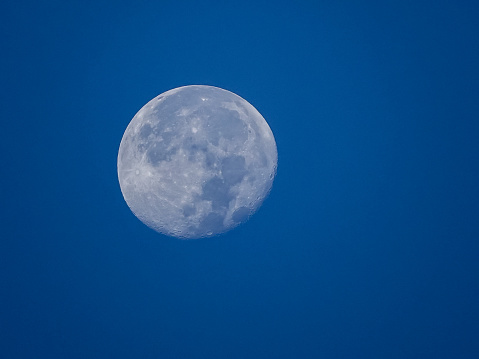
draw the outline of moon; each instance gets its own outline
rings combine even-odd
[[[270,191],[276,174],[278,157],[276,144],[272,131],[263,117],[252,105],[238,95],[217,87],[201,85],[190,85],[169,90],[149,101],[132,119],[125,131],[120,144],[117,163],[119,183],[124,198],[131,211],[146,225],[159,233],[183,239],[192,239],[213,236],[228,231],[246,221],[260,206]]]

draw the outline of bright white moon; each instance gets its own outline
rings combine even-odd
[[[118,174],[121,190],[125,200],[132,211],[141,221],[151,228],[166,235],[187,239],[210,236],[228,231],[246,220],[258,209],[270,190],[276,173],[277,161],[277,151],[274,136],[266,121],[252,105],[234,93],[216,87],[195,85],[172,89],[151,100],[136,114],[128,126],[121,141],[118,156]]]

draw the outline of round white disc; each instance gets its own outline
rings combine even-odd
[[[177,88],[166,92],[151,100],[135,115],[123,135],[118,155],[118,174],[121,190],[130,209],[140,220],[153,229],[163,234],[186,239],[210,236],[224,232],[243,222],[257,210],[271,189],[277,166],[277,148],[271,129],[258,111],[238,95],[216,87],[195,85]]]

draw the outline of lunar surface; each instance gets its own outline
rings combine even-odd
[[[163,234],[184,239],[207,237],[228,231],[248,219],[260,206],[271,189],[277,166],[277,151],[274,136],[266,121],[252,105],[234,93],[216,87],[195,85],[172,89],[151,100],[134,116],[123,135],[118,154],[118,174],[121,190],[125,200],[134,214],[149,227]]]

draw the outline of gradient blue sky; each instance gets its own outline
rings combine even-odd
[[[14,358],[479,358],[479,5],[473,1],[290,1],[286,2],[170,1],[18,1],[0,3],[0,59],[2,139],[0,273],[0,358]],[[137,220],[122,198],[117,179],[116,158],[122,134],[134,114],[151,98],[169,89],[190,84],[216,85],[236,93],[254,105],[268,122],[276,138],[279,155],[278,173],[270,197],[248,223],[222,236],[206,240],[180,241],[157,234]]]

